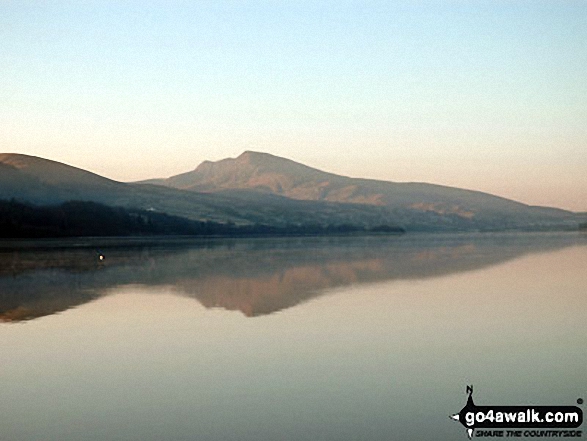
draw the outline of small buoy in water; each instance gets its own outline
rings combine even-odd
[[[104,255],[100,254],[99,256],[99,260],[102,261],[104,260]]]

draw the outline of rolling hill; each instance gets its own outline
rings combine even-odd
[[[532,206],[480,192],[423,183],[398,183],[345,177],[318,170],[290,160],[264,153],[246,152],[238,157],[214,162],[205,161],[192,171],[166,179],[157,179],[135,183],[117,182],[78,168],[42,158],[17,154],[0,154],[0,199],[11,199],[39,205],[58,204],[72,200],[97,202],[102,204],[169,214],[195,220],[245,225],[262,224],[283,228],[304,225],[352,225],[369,228],[384,225],[400,226],[410,231],[488,231],[512,229],[532,230],[553,229],[576,229],[581,220],[579,215],[564,210]]]

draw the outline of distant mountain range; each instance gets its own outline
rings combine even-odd
[[[19,154],[0,154],[0,199],[43,205],[58,204],[72,200],[97,202],[106,205],[164,213],[193,220],[246,225],[262,224],[282,228],[305,225],[330,226],[350,225],[368,228],[379,226],[400,226],[409,231],[468,231],[576,229],[585,216],[561,209],[531,206],[486,193],[424,183],[401,183],[345,177],[315,169],[293,161],[265,153],[246,151],[238,157],[215,162],[205,161],[192,171],[168,178],[129,183],[117,182],[83,170],[50,160]]]

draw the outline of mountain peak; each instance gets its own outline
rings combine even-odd
[[[237,159],[246,159],[257,156],[261,156],[265,155],[272,156],[274,156],[267,153],[259,152],[251,150],[246,150],[238,156]]]
[[[285,159],[265,152],[261,152],[250,150],[245,150],[244,152],[239,155],[236,159],[242,160],[257,159],[265,159],[270,158],[286,160]]]
[[[289,189],[295,187],[299,182],[306,181],[313,182],[326,180],[333,175],[291,160],[277,156],[268,153],[246,150],[237,157],[224,159],[215,162],[207,161],[202,162],[195,170],[168,178],[165,185],[177,188],[194,190],[202,192],[242,189],[253,189],[264,192],[283,194]]]
[[[304,165],[288,159],[270,154],[269,153],[246,150],[233,161],[240,164],[247,164],[255,166],[275,167],[276,166],[287,166],[291,167],[292,165],[310,168]],[[226,161],[231,161],[230,159]]]

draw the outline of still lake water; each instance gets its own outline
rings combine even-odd
[[[391,237],[215,240],[167,245],[100,248],[107,258],[101,263],[94,248],[23,250],[0,249],[0,441],[138,440],[467,440],[463,426],[447,418],[466,404],[465,385],[474,384],[476,404],[575,405],[577,398],[587,398],[587,235],[578,233],[557,234],[414,235]]]

